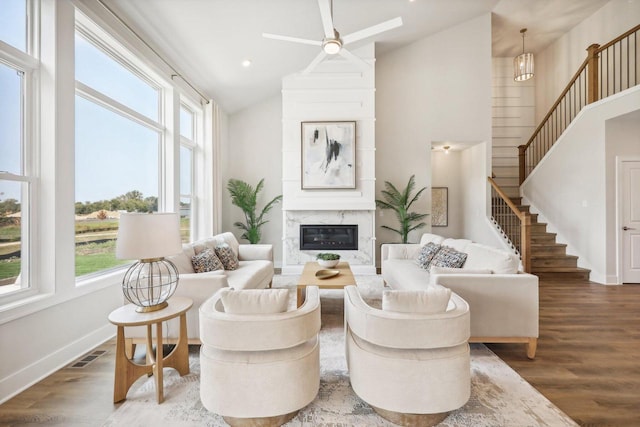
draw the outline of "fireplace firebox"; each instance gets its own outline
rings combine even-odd
[[[326,250],[330,249],[337,250],[358,250],[358,225],[300,225],[300,250]]]

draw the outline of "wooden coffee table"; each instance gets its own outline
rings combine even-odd
[[[353,274],[349,266],[348,262],[340,262],[336,267],[330,268],[322,267],[316,262],[307,262],[305,265],[297,286],[297,306],[300,307],[304,301],[306,286],[317,286],[321,289],[342,289],[347,286],[356,284]],[[315,274],[317,271],[322,269],[333,270],[338,270],[340,274],[326,279],[318,279]]]

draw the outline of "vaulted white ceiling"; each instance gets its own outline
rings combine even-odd
[[[232,113],[280,92],[282,76],[304,69],[318,53],[319,47],[266,39],[260,35],[264,32],[321,40],[323,32],[317,0],[101,0],[170,61],[199,89],[219,103],[225,111]],[[493,12],[493,56],[515,56],[523,49],[519,29],[527,26],[526,51],[538,52],[604,5],[607,0],[333,0],[333,14],[335,27],[342,35],[347,34],[398,16],[402,17],[405,25],[359,43],[376,42],[377,56],[486,13]],[[253,64],[246,68],[241,64],[246,58]]]

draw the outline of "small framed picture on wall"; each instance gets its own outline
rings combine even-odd
[[[335,122],[301,122],[302,151],[302,173],[301,182],[302,189],[351,189],[356,188],[356,170],[355,157],[356,121],[337,121]]]
[[[448,227],[448,187],[432,187],[432,192],[431,223],[432,227]]]

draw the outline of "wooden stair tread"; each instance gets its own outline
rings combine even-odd
[[[560,256],[556,254],[540,253],[536,253],[531,255],[531,259],[552,259],[556,258],[569,259],[573,259],[577,260],[579,256],[571,255],[562,255]]]
[[[536,267],[531,270],[535,273],[537,272],[544,273],[570,273],[577,272],[586,273],[590,273],[591,270],[579,267]]]

